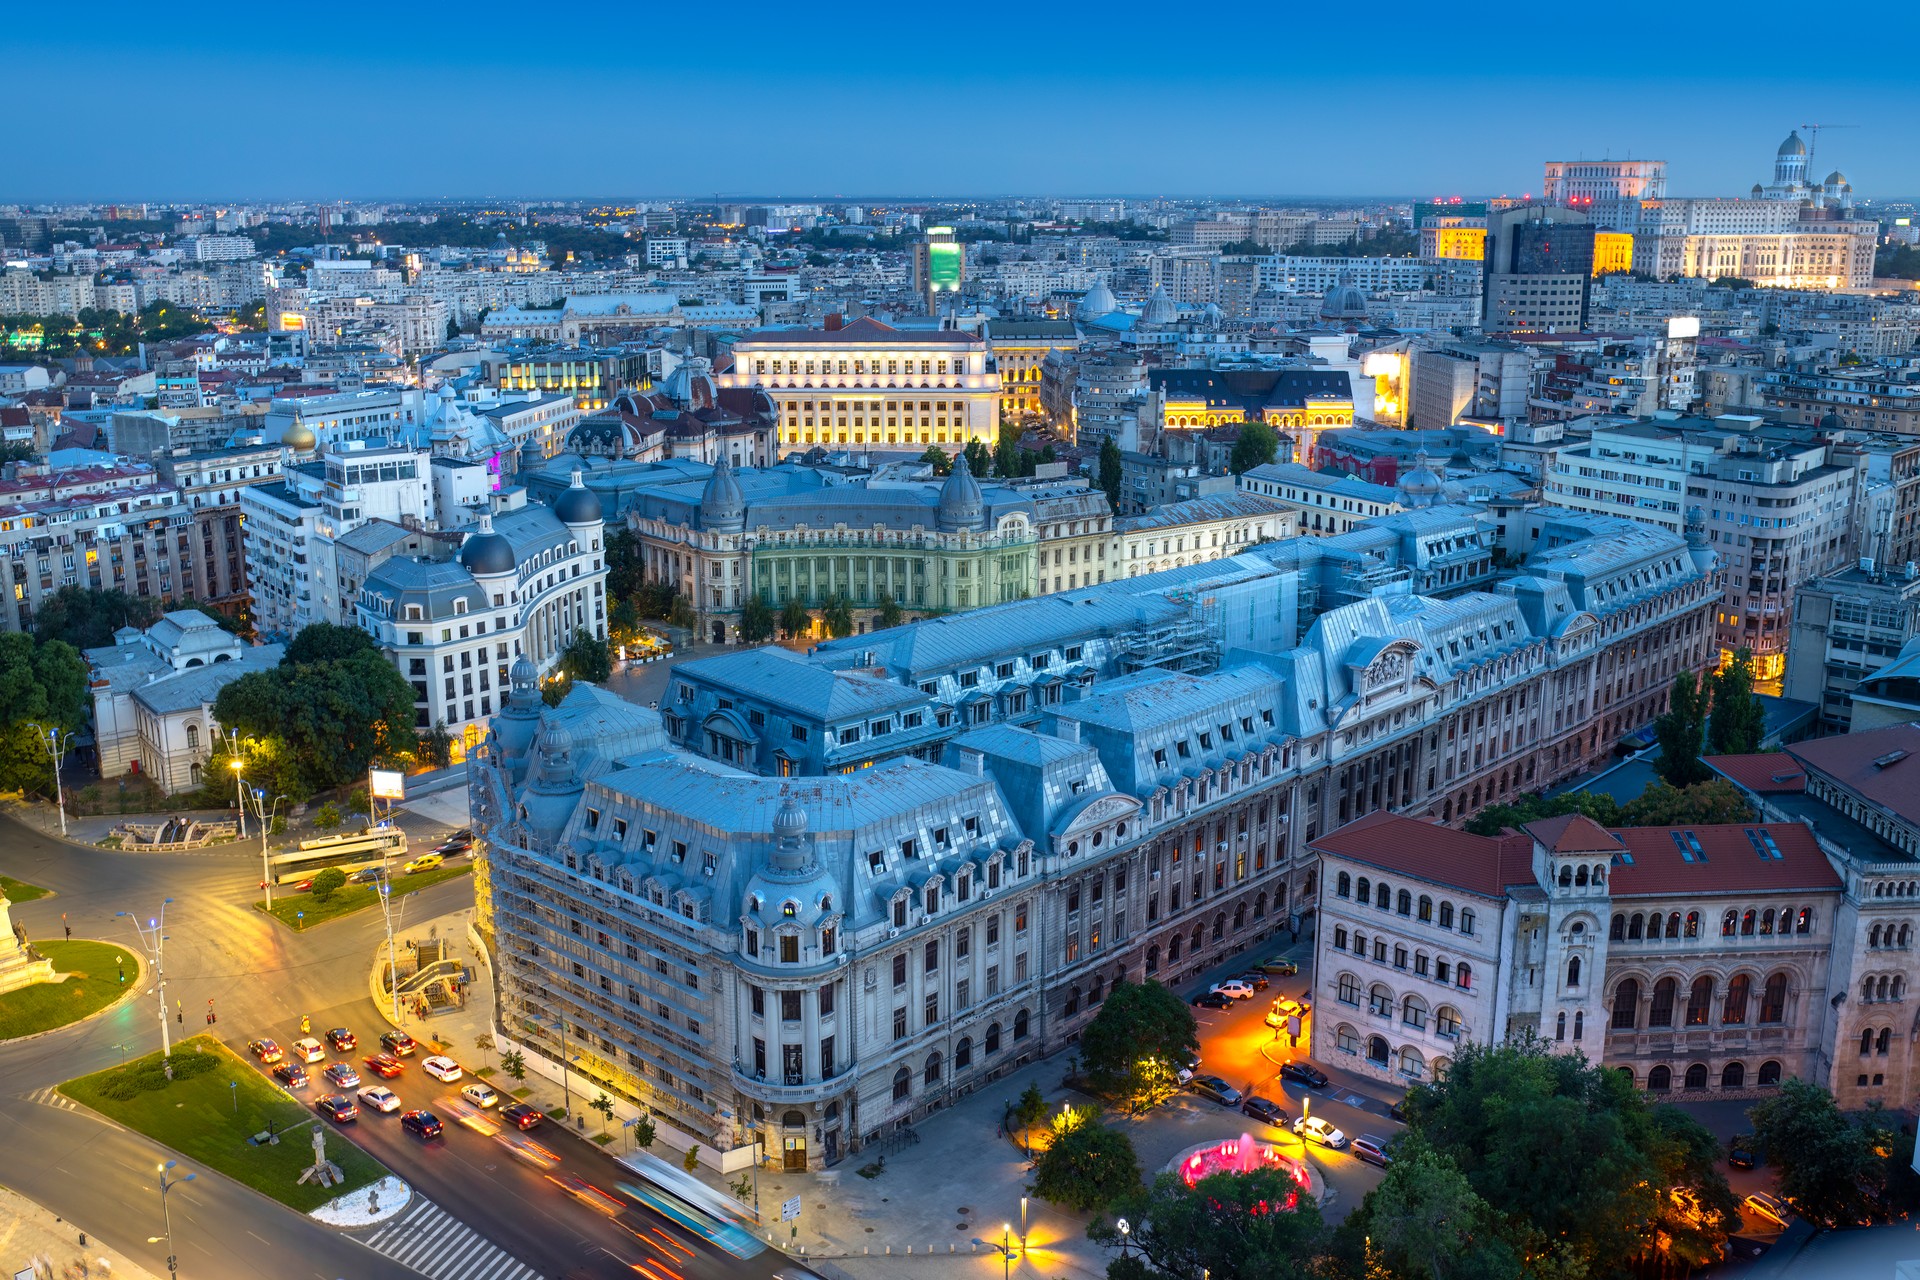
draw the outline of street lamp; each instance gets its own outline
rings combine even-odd
[[[1002,1243],[1003,1263],[1003,1280],[1010,1275],[1010,1270],[1012,1253],[1011,1248],[1011,1240],[1012,1236],[1010,1224],[1003,1222],[1003,1239]]]
[[[397,1028],[400,1024],[400,1011],[396,954],[394,932],[397,916],[403,917],[406,900],[404,896],[397,910],[392,905],[390,895],[390,881],[383,865],[377,884],[377,894],[382,910],[386,928],[389,957],[389,981],[392,1003],[392,1020]]]
[[[290,798],[284,795],[276,796],[269,806],[264,789],[253,789],[249,792],[243,788],[242,797],[251,796],[255,814],[259,818],[262,844],[263,885],[266,897],[266,906],[271,910],[273,877],[269,863],[269,835],[280,804]]]
[[[166,983],[162,960],[163,943],[167,939],[163,931],[165,906],[172,903],[174,899],[168,898],[163,900],[159,915],[150,918],[147,925],[142,926],[136,917],[125,911],[115,913],[116,917],[130,919],[150,960],[156,982],[155,988],[159,1004],[159,1016],[163,1045],[163,1067],[167,1079],[171,1081],[173,1077],[170,1058],[170,1030],[168,1025],[165,992]]]
[[[169,1160],[158,1166],[159,1187],[163,1206],[164,1235],[159,1237],[148,1237],[148,1243],[155,1243],[164,1239],[169,1251],[167,1261],[169,1274],[177,1274],[177,1259],[171,1234],[170,1211],[168,1192],[174,1187],[194,1180],[197,1175],[191,1172],[170,1181],[167,1177],[167,1171],[175,1167],[177,1161]]]
[[[66,836],[68,832],[61,773],[64,757],[76,737],[72,732],[33,723],[29,726],[34,730],[36,740],[51,761],[62,836]]]
[[[1128,1256],[1128,1244],[1132,1226],[1126,1218],[1122,1217],[1116,1221],[1117,1230],[1120,1234],[1122,1243],[1122,1254],[1123,1258]]]

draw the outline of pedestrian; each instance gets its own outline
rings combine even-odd
[[[62,912],[63,929],[66,940],[71,940],[71,929],[68,923],[68,918],[67,913]]]

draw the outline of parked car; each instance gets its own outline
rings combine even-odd
[[[264,1065],[271,1065],[282,1060],[284,1053],[273,1039],[257,1039],[248,1042],[247,1050]]]
[[[1190,1002],[1194,1007],[1217,1009],[1224,1009],[1231,1008],[1234,1002],[1232,997],[1217,991],[1209,991],[1193,996]]]
[[[1264,1097],[1254,1095],[1246,1098],[1242,1105],[1242,1109],[1247,1115],[1264,1123],[1278,1127],[1286,1127],[1290,1121],[1289,1113],[1282,1106]]]
[[[309,1064],[327,1061],[327,1051],[319,1040],[309,1036],[294,1041],[292,1047],[295,1056],[301,1061]]]
[[[1244,972],[1236,976],[1238,980],[1245,983],[1257,992],[1267,990],[1270,986],[1270,981],[1264,973],[1256,969]]]
[[[1391,1158],[1387,1151],[1387,1139],[1374,1135],[1362,1135],[1353,1139],[1350,1146],[1351,1153],[1360,1160],[1385,1168],[1390,1164]]]
[[[1302,1117],[1294,1122],[1292,1128],[1294,1133],[1308,1140],[1333,1149],[1340,1149],[1346,1146],[1348,1139],[1344,1133],[1322,1117]]]
[[[1298,1016],[1304,1018],[1311,1012],[1311,1005],[1305,1000],[1282,996],[1276,998],[1271,1007],[1273,1011],[1283,1016]]]
[[[1216,1076],[1208,1075],[1195,1075],[1187,1086],[1195,1092],[1223,1106],[1234,1108],[1239,1107],[1243,1099],[1243,1095],[1224,1080]]]
[[[440,1121],[430,1112],[420,1109],[406,1111],[402,1116],[401,1123],[403,1128],[415,1134],[424,1141],[439,1138],[443,1135],[443,1127]]]
[[[1297,976],[1299,971],[1298,964],[1291,960],[1276,956],[1267,959],[1255,967],[1267,974],[1273,976]]]
[[[444,855],[430,852],[407,862],[403,865],[402,874],[409,875],[439,867],[444,862]]]
[[[1253,998],[1255,993],[1253,988],[1249,983],[1237,978],[1227,980],[1213,985],[1210,989],[1212,992],[1226,995],[1235,1000],[1244,1000]]]
[[[325,1034],[326,1041],[336,1051],[345,1052],[353,1050],[357,1047],[357,1040],[354,1034],[349,1029],[342,1027],[336,1027],[328,1030]]]
[[[297,1062],[282,1061],[273,1066],[272,1075],[289,1088],[305,1087],[309,1081],[308,1074],[304,1066]]]
[[[1766,1192],[1756,1192],[1746,1196],[1742,1202],[1743,1208],[1753,1214],[1770,1220],[1783,1227],[1788,1225],[1791,1209],[1778,1197]]]
[[[1301,1062],[1289,1062],[1282,1065],[1279,1073],[1282,1079],[1289,1080],[1315,1088],[1325,1088],[1329,1083],[1329,1078],[1322,1072],[1309,1064]]]
[[[463,1070],[453,1059],[440,1055],[424,1058],[420,1066],[426,1073],[443,1082],[451,1083],[460,1080],[463,1075]]]
[[[359,1089],[357,1095],[360,1102],[379,1112],[386,1113],[399,1109],[401,1101],[391,1090],[383,1086],[371,1085]]]
[[[404,1067],[398,1058],[387,1052],[382,1052],[365,1057],[363,1061],[370,1071],[382,1078],[393,1078],[402,1074]]]
[[[330,1094],[320,1098],[315,1102],[316,1110],[339,1125],[357,1120],[358,1110],[352,1099],[342,1094]]]
[[[502,1107],[499,1113],[501,1117],[522,1131],[527,1131],[535,1128],[544,1121],[544,1115],[536,1106],[523,1102],[515,1102]]]
[[[417,1043],[409,1034],[398,1030],[394,1030],[381,1034],[380,1044],[386,1051],[398,1057],[410,1056],[416,1051]]]
[[[1752,1134],[1737,1135],[1730,1143],[1728,1160],[1730,1167],[1749,1170],[1758,1166],[1762,1161],[1756,1136]]]
[[[339,1089],[350,1089],[358,1087],[361,1083],[361,1079],[356,1071],[347,1062],[336,1062],[329,1065],[323,1073],[326,1080]]]
[[[499,1095],[490,1085],[480,1081],[475,1081],[462,1087],[460,1091],[461,1096],[481,1108],[495,1108],[499,1102]]]
[[[1388,1110],[1388,1115],[1390,1119],[1403,1124],[1408,1120],[1404,1102],[1397,1101],[1390,1104]]]

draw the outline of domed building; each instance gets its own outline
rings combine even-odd
[[[1076,318],[1082,321],[1092,321],[1119,311],[1118,303],[1104,276],[1097,280],[1081,299],[1075,311]]]
[[[583,458],[645,462],[674,458],[713,464],[724,456],[735,466],[768,466],[778,459],[779,411],[769,394],[757,388],[721,388],[713,375],[711,362],[703,357],[688,357],[654,391],[623,390],[601,411],[584,418],[567,436],[566,449]]]
[[[1322,323],[1336,328],[1349,329],[1356,328],[1368,320],[1368,305],[1366,295],[1353,282],[1350,275],[1324,294],[1319,314]]]
[[[1150,295],[1134,327],[1136,331],[1150,330],[1174,324],[1178,319],[1180,311],[1163,286],[1156,286]]]

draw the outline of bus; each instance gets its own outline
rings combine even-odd
[[[766,1245],[749,1231],[732,1201],[676,1167],[645,1153],[615,1156],[616,1162],[640,1179],[639,1184],[624,1182],[615,1184],[620,1191],[693,1234],[744,1260],[766,1250]]]
[[[405,855],[408,846],[405,835],[398,827],[374,827],[362,831],[300,841],[297,848],[269,856],[269,867],[275,884],[287,884],[309,879],[321,870],[334,866],[349,873],[369,867],[384,866],[391,859]]]

